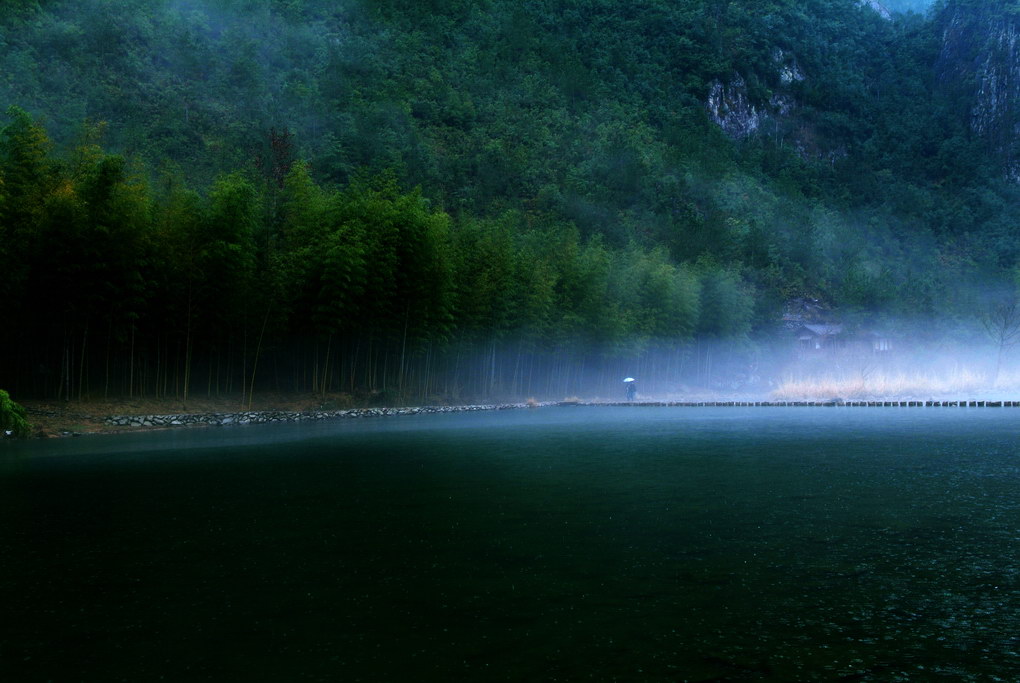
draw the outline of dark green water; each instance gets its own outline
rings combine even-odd
[[[412,417],[324,424],[208,429],[0,445],[0,681],[236,680],[241,681],[596,680],[601,681],[1018,680],[1020,670],[1020,411],[1005,409],[576,408]]]

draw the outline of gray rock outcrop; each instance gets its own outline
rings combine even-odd
[[[1001,163],[1007,177],[1020,183],[1020,16],[1011,10],[1011,6],[998,0],[980,4],[951,1],[945,5],[937,17],[942,36],[940,51],[936,65],[936,73],[939,83],[965,104],[971,130],[986,141]]]
[[[514,403],[458,406],[433,406],[390,408],[365,408],[338,410],[302,411],[244,411],[233,413],[210,413],[147,415],[133,415],[111,416],[104,419],[106,425],[116,427],[167,427],[193,425],[225,426],[349,418],[360,418],[476,411],[506,410],[531,407],[527,404],[518,404]]]

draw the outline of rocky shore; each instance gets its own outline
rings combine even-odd
[[[829,401],[723,401],[679,402],[670,401],[604,402],[569,401],[538,403],[512,403],[454,406],[433,406],[390,408],[363,408],[338,410],[286,411],[249,411],[230,413],[213,413],[109,416],[103,420],[106,425],[114,427],[165,427],[203,424],[217,426],[350,418],[361,418],[482,411],[511,410],[552,405],[565,406],[697,407],[961,407],[1020,407],[1020,401],[845,401],[836,399]]]
[[[563,407],[580,406],[677,407],[682,408],[715,407],[830,407],[891,408],[942,407],[999,408],[1020,407],[1020,401],[992,400],[850,400],[834,398],[823,401],[714,400],[680,401],[647,400],[631,402],[569,399],[564,401],[459,405],[447,406],[440,405],[411,407],[371,407],[336,409],[307,408],[297,409],[272,409],[236,411],[210,410],[190,412],[133,412],[129,413],[111,412],[109,406],[87,412],[74,412],[49,406],[27,405],[28,416],[38,437],[66,437],[94,433],[209,426],[226,426],[345,419],[379,418],[392,416],[511,410],[556,406]]]
[[[331,410],[281,411],[283,410],[233,412],[227,413],[204,413],[149,415],[115,415],[104,418],[103,423],[110,427],[168,427],[196,425],[222,426],[353,418],[364,418],[477,411],[490,411],[520,409],[540,404],[509,403],[482,405],[406,407],[398,408],[364,408]]]

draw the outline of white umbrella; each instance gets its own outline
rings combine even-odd
[[[623,380],[624,383],[628,383],[636,381],[635,378],[629,377]]]

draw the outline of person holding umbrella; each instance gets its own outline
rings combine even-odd
[[[636,396],[636,381],[633,377],[624,378],[624,382],[627,386],[627,401],[634,401]]]

